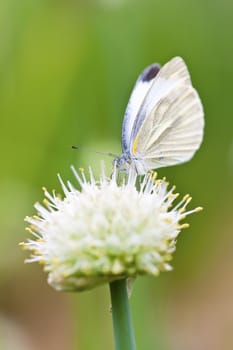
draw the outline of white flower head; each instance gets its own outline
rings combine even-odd
[[[179,222],[188,215],[201,209],[197,208],[186,212],[186,207],[192,198],[187,194],[173,209],[172,205],[178,194],[174,193],[174,187],[168,190],[168,184],[165,179],[161,180],[156,179],[156,173],[149,173],[142,179],[136,176],[133,170],[129,172],[128,176],[119,185],[117,179],[118,174],[115,168],[110,179],[106,176],[103,165],[100,180],[96,181],[90,168],[87,178],[82,168],[78,173],[72,166],[73,173],[81,187],[80,191],[68,182],[66,186],[59,176],[64,194],[64,200],[55,194],[51,194],[44,188],[45,205],[34,204],[39,216],[26,217],[26,221],[30,224],[29,230],[35,237],[22,244],[27,249],[33,252],[30,258],[25,261],[30,262],[38,262],[44,265],[44,270],[48,272],[48,283],[58,290],[83,290],[92,288],[100,284],[123,278],[133,277],[146,274],[153,275],[158,275],[160,271],[171,269],[170,262],[176,243],[176,239],[181,229],[188,226]],[[135,182],[139,182],[138,190]]]

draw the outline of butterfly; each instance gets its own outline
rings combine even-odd
[[[185,162],[191,159],[200,146],[203,138],[204,120],[204,114],[201,101],[197,92],[193,87],[187,67],[184,61],[181,57],[175,57],[161,67],[157,64],[153,64],[147,67],[141,74],[137,80],[130,97],[124,117],[122,131],[122,155],[115,158],[115,165],[121,171],[128,172],[130,168],[134,168],[137,174],[143,175],[150,170],[162,167],[174,165]]]

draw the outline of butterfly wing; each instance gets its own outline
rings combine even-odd
[[[164,66],[161,69],[147,93],[139,111],[132,130],[130,145],[130,151],[132,156],[138,159],[136,162],[140,163],[141,173],[145,172],[150,169],[173,165],[187,161],[192,158],[195,152],[199,147],[203,138],[204,116],[202,105],[199,97],[196,91],[192,86],[189,74],[186,66],[183,60],[179,57],[175,57]]]
[[[131,134],[132,134],[133,126],[135,122],[135,118],[136,118],[144,99],[153,83],[155,76],[158,74],[160,67],[158,64],[154,64],[147,67],[141,74],[137,80],[134,87],[129,100],[126,110],[123,122],[122,133],[122,146],[123,152],[129,151]]]

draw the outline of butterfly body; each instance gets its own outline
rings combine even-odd
[[[115,159],[115,163],[120,171],[128,171],[129,167],[133,167],[138,174],[144,174],[149,170],[161,167],[182,163],[190,160],[199,147],[203,138],[204,116],[202,105],[199,97],[192,85],[188,70],[182,58],[176,57],[172,59],[160,69],[160,65],[154,64],[146,68],[139,77],[133,90],[125,113],[122,130],[122,148],[123,154]]]
[[[117,168],[121,171],[128,172],[129,168],[134,168],[135,171],[139,174],[144,174],[147,172],[146,168],[144,168],[143,164],[143,160],[139,158],[133,158],[129,151],[127,151],[120,156],[115,159],[115,161]]]

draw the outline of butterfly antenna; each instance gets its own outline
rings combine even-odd
[[[71,148],[76,150],[80,150],[88,152],[90,152],[94,153],[108,156],[116,158],[114,157],[118,157],[119,156],[110,152],[105,152],[97,151],[87,148],[80,147],[75,145],[72,145]]]

